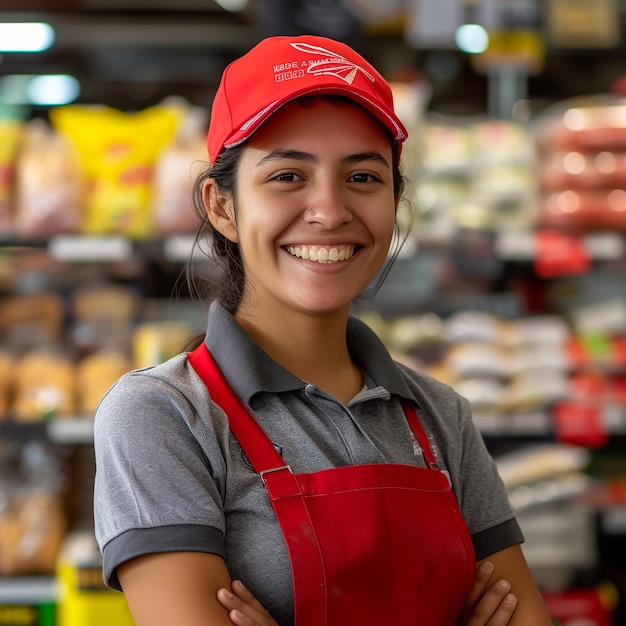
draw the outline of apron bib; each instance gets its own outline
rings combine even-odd
[[[222,408],[228,417],[231,430],[264,483],[287,545],[293,574],[295,626],[379,626],[392,623],[401,626],[455,626],[473,582],[476,564],[471,539],[446,475],[438,469],[426,435],[413,408],[403,405],[406,418],[423,451],[428,468],[388,463],[338,467],[305,474],[293,474],[249,411],[228,385],[205,345],[201,345],[189,355],[190,363],[209,389],[212,400]]]

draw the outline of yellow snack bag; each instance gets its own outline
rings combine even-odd
[[[13,227],[13,213],[15,164],[22,137],[23,124],[20,120],[0,117],[0,235],[6,235],[11,234]]]
[[[154,165],[160,152],[172,139],[178,127],[180,112],[175,107],[155,106],[131,114],[103,106],[69,105],[50,110],[50,120],[55,128],[70,137],[78,149],[87,185],[85,204],[84,232],[90,234],[122,234],[135,238],[143,238],[151,235],[153,230],[153,219],[151,213],[151,196]]]

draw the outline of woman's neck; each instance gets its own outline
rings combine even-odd
[[[357,365],[353,362],[347,346],[346,333],[349,310],[325,315],[314,315],[291,312],[287,316],[271,314],[258,308],[251,310],[240,310],[234,315],[237,320],[254,340],[260,345],[269,356],[300,379],[319,387],[345,403],[349,402],[362,387],[362,375]]]

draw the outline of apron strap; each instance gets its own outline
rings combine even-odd
[[[291,471],[275,448],[271,441],[255,419],[251,419],[251,414],[245,405],[236,395],[224,377],[204,342],[187,355],[193,368],[203,381],[209,391],[211,398],[227,415],[231,430],[243,449],[256,472],[263,478],[265,474],[285,469]]]
[[[403,411],[408,423],[422,450],[425,461],[430,469],[438,469],[438,465],[426,434],[414,408],[406,402],[402,402]]]
[[[236,395],[225,379],[204,343],[187,355],[193,368],[203,381],[209,391],[211,398],[227,415],[231,431],[245,452],[254,469],[260,476],[267,490],[273,508],[277,515],[277,519],[284,535],[293,526],[300,529],[302,521],[310,523],[309,513],[297,478],[276,450],[270,440],[244,404]],[[294,554],[288,541],[288,547],[293,571],[295,558],[299,568],[306,563],[307,581],[326,597],[326,582],[323,562],[320,558],[320,549],[313,531],[311,540],[300,542],[299,550]],[[327,624],[327,601],[316,603],[309,608],[307,618],[311,619],[311,624]],[[286,517],[276,512],[276,499],[282,499],[286,504]],[[301,580],[294,578],[294,594],[300,593]]]

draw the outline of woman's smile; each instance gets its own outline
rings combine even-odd
[[[284,247],[291,255],[305,260],[314,261],[318,263],[325,264],[339,263],[351,258],[354,254],[356,250],[356,246],[352,244],[343,246],[303,245],[292,245]]]

